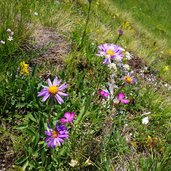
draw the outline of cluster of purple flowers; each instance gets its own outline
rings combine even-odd
[[[63,140],[68,139],[69,135],[69,133],[67,127],[66,128],[65,124],[70,123],[72,122],[75,116],[74,112],[66,112],[64,115],[64,117],[60,119],[60,122],[56,122],[56,124],[55,129],[50,128],[50,126],[48,126],[48,130],[46,131],[45,132],[46,137],[47,135],[45,142],[47,143],[48,147],[55,148],[57,146],[61,146],[61,144],[65,141]]]
[[[114,73],[110,76],[112,80],[111,81],[110,85],[110,89],[115,87],[115,88],[117,87],[114,77],[116,77],[117,68],[120,68],[122,70],[121,68],[125,68],[123,70],[124,71],[128,69],[129,69],[129,65],[123,63],[124,60],[122,59],[127,58],[125,59],[130,60],[132,56],[121,47],[117,45],[113,44],[108,44],[106,43],[98,46],[98,51],[97,56],[100,56],[106,59],[103,60],[103,64],[108,65],[111,70],[113,68]],[[130,73],[126,71],[126,72],[122,73],[126,75],[119,79],[122,80],[124,85],[133,84],[137,81],[136,80],[134,76]],[[119,103],[123,104],[127,104],[131,101],[130,100],[125,98],[126,97],[125,93],[121,92],[119,92],[119,93],[115,95],[115,101],[117,101],[117,105]],[[113,94],[113,89],[112,92],[102,89],[100,89],[99,91],[98,89],[98,93],[102,98],[106,99]],[[119,90],[121,90],[120,88]],[[114,84],[116,85],[113,85]]]
[[[50,128],[50,126],[48,126],[48,130],[45,131],[46,138],[45,141],[50,148],[56,148],[54,147],[59,146],[65,141],[63,140],[68,139],[69,135],[68,129],[67,129],[66,125],[67,123],[71,123],[74,119],[75,117],[75,113],[73,112],[66,112],[59,122],[56,122],[56,125],[54,129]],[[48,98],[51,98],[53,100],[55,100],[60,104],[64,103],[64,101],[61,97],[61,96],[68,97],[68,94],[64,92],[65,90],[68,86],[69,85],[65,83],[61,84],[62,80],[59,80],[56,76],[52,83],[50,79],[47,79],[47,82],[48,86],[41,86],[44,88],[39,92],[38,93],[38,97],[43,97],[41,102],[45,102]]]

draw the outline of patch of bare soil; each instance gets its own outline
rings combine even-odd
[[[130,61],[129,59],[129,64],[134,72],[136,73],[138,78],[142,79],[144,81],[148,84],[153,86],[153,87],[157,89],[164,88],[167,90],[171,90],[171,85],[168,83],[162,80],[163,79],[158,76],[158,71],[157,71],[153,69],[148,66],[147,65],[143,60],[143,59],[140,58],[136,56],[132,55],[132,59]]]
[[[4,139],[4,140],[0,142],[0,171],[4,171],[8,170],[11,166],[15,159],[15,155],[13,150],[12,147],[12,143],[10,139]]]
[[[65,37],[55,31],[48,28],[40,27],[38,27],[31,37],[31,41],[33,48],[33,50],[40,52],[40,56],[31,60],[31,64],[32,63],[40,65],[47,63],[53,65],[57,65],[61,67],[62,67],[66,54],[70,52],[70,46],[68,42],[63,38]]]

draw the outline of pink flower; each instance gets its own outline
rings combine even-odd
[[[62,124],[71,123],[75,117],[75,113],[73,112],[66,112],[64,115],[64,117],[60,119],[60,121]]]
[[[121,92],[121,94],[120,92],[117,96],[117,99],[123,104],[127,104],[131,101],[128,99],[123,99],[125,98],[125,94]]]
[[[98,94],[105,98],[108,98],[109,94],[107,91],[100,89],[99,91],[98,89]]]

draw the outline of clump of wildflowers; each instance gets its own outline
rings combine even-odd
[[[38,93],[38,97],[44,96],[43,97],[42,102],[44,102],[50,97],[54,99],[54,97],[59,104],[65,103],[64,102],[64,100],[60,97],[63,96],[67,97],[68,95],[68,94],[63,92],[68,86],[68,84],[64,83],[61,85],[60,86],[61,80],[57,80],[59,79],[56,77],[55,78],[53,82],[53,84],[50,79],[47,79],[48,86],[43,86],[43,89],[39,92]]]
[[[57,146],[61,146],[61,144],[65,141],[63,140],[68,139],[68,131],[66,126],[62,125],[57,122],[56,125],[55,129],[54,130],[49,127],[47,131],[45,131],[45,135],[47,136],[45,142],[47,143],[48,147],[55,148]]]
[[[21,63],[20,61],[20,74],[25,75],[29,75],[29,68],[28,70],[29,66],[30,65],[26,64],[23,60]]]

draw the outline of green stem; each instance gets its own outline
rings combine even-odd
[[[122,35],[118,35],[118,37],[115,42],[115,44],[118,42],[121,36]]]
[[[48,124],[50,124],[50,123],[51,117],[50,119],[51,113],[53,116],[53,110],[54,98],[52,98],[50,105],[50,111],[48,117]]]
[[[87,28],[90,16],[91,6],[91,1],[89,1],[89,5],[87,17],[85,26],[84,31],[82,35],[80,47],[79,45],[78,49],[80,50],[82,48],[84,40],[86,33]]]

